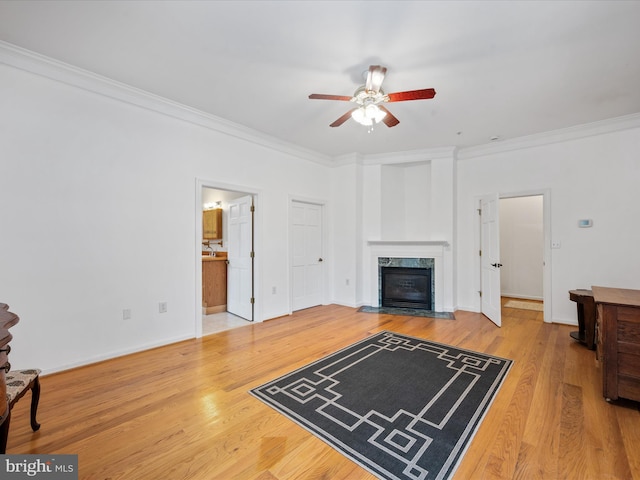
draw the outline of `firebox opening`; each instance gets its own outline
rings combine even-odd
[[[432,282],[431,275],[433,270],[426,268],[382,267],[381,268],[381,306],[393,307],[423,309],[432,310],[433,308],[431,289]]]

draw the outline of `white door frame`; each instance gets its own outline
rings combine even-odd
[[[543,249],[543,295],[544,323],[553,323],[552,314],[552,305],[553,301],[552,294],[551,271],[552,273],[551,238],[551,189],[546,189],[537,189],[504,193],[498,193],[498,199],[519,197],[538,196],[543,196],[543,240],[544,244]],[[478,290],[480,290],[482,285],[480,280],[481,276],[481,265],[479,257],[477,255],[477,267],[479,286]],[[480,245],[480,232],[478,228],[476,231],[476,245]],[[475,198],[475,205],[479,204],[480,195]]]
[[[195,203],[194,207],[195,229],[194,257],[195,265],[195,338],[202,338],[202,236],[202,188],[208,188],[246,193],[253,196],[255,209],[254,218],[254,249],[256,253],[254,260],[254,283],[255,289],[254,322],[263,322],[261,294],[262,290],[261,273],[262,231],[262,214],[260,206],[261,191],[251,187],[224,183],[202,178],[196,178],[195,185]]]
[[[322,249],[323,253],[322,274],[322,305],[327,304],[328,283],[329,265],[327,261],[328,253],[328,234],[327,223],[328,214],[327,201],[323,199],[312,198],[299,196],[289,195],[288,208],[288,245],[287,249],[288,253],[287,257],[289,277],[289,314],[293,314],[293,227],[292,208],[293,202],[300,202],[318,205],[322,208],[321,222],[322,228]]]

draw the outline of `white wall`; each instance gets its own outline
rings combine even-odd
[[[331,302],[355,307],[360,305],[361,294],[358,289],[361,281],[361,254],[362,246],[360,241],[362,228],[360,223],[361,213],[361,187],[362,181],[361,166],[355,163],[331,169],[332,207],[330,212],[332,221],[330,238],[331,252],[331,257],[333,269],[331,277],[332,291]]]
[[[0,297],[22,320],[13,329],[11,362],[16,367],[38,367],[49,372],[194,336],[196,320],[197,223],[196,178],[247,187],[260,192],[261,244],[256,247],[261,265],[260,318],[269,318],[289,313],[289,273],[287,260],[289,195],[328,198],[329,168],[316,163],[204,127],[0,64],[1,103],[0,128],[1,174]],[[158,314],[158,302],[168,303],[168,313]],[[131,309],[132,319],[123,321],[122,309]],[[276,296],[270,292],[273,285],[278,286]]]
[[[507,196],[519,192],[550,190],[551,240],[561,244],[561,248],[551,250],[552,322],[576,323],[576,305],[568,299],[568,290],[578,288],[589,288],[594,285],[640,289],[640,255],[636,254],[640,231],[640,227],[635,221],[640,215],[640,163],[637,158],[640,147],[640,128],[625,130],[545,145],[474,156],[458,161],[458,274],[457,288],[460,309],[479,311],[477,256],[477,196],[492,192]],[[593,228],[578,229],[578,219],[593,218]]]
[[[501,295],[510,297],[543,300],[543,262],[544,258],[543,215],[543,199],[542,195],[502,198],[499,204],[500,246],[500,255]]]
[[[405,191],[406,191],[405,182],[404,168],[393,165],[382,165],[381,178],[381,210],[380,212],[381,220],[380,224],[381,230],[380,234],[382,239],[395,239],[393,240],[405,239],[407,218]]]
[[[395,240],[418,239],[429,239],[434,226],[430,219],[431,211],[431,162],[381,165],[381,238]]]

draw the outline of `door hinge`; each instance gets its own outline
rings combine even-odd
[[[477,209],[478,215],[480,215],[481,217],[482,213],[482,209],[480,208]]]
[[[250,302],[251,304],[255,304],[255,298],[253,297],[251,297]]]
[[[479,252],[479,256],[482,256],[482,251],[480,248]]]
[[[255,206],[253,205],[251,205],[250,210],[250,212],[254,213],[255,211]]]
[[[480,297],[482,297],[482,291],[480,291],[482,290],[478,291]]]
[[[253,258],[255,258],[255,252],[253,251],[250,252],[250,257]]]

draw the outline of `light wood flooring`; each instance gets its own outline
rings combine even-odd
[[[640,479],[640,413],[636,402],[607,403],[602,397],[600,372],[594,353],[570,339],[569,333],[577,327],[542,323],[542,312],[503,308],[503,328],[498,328],[480,314],[458,311],[454,320],[358,313],[356,309],[330,305],[301,311],[290,316],[247,326],[43,377],[39,416],[42,429],[34,434],[29,427],[29,395],[21,400],[13,410],[7,453],[73,453],[79,455],[79,479],[174,480],[239,480],[370,479],[374,477],[306,431],[248,394],[247,390],[381,330],[390,330],[512,359],[513,366],[453,478],[457,479]]]

